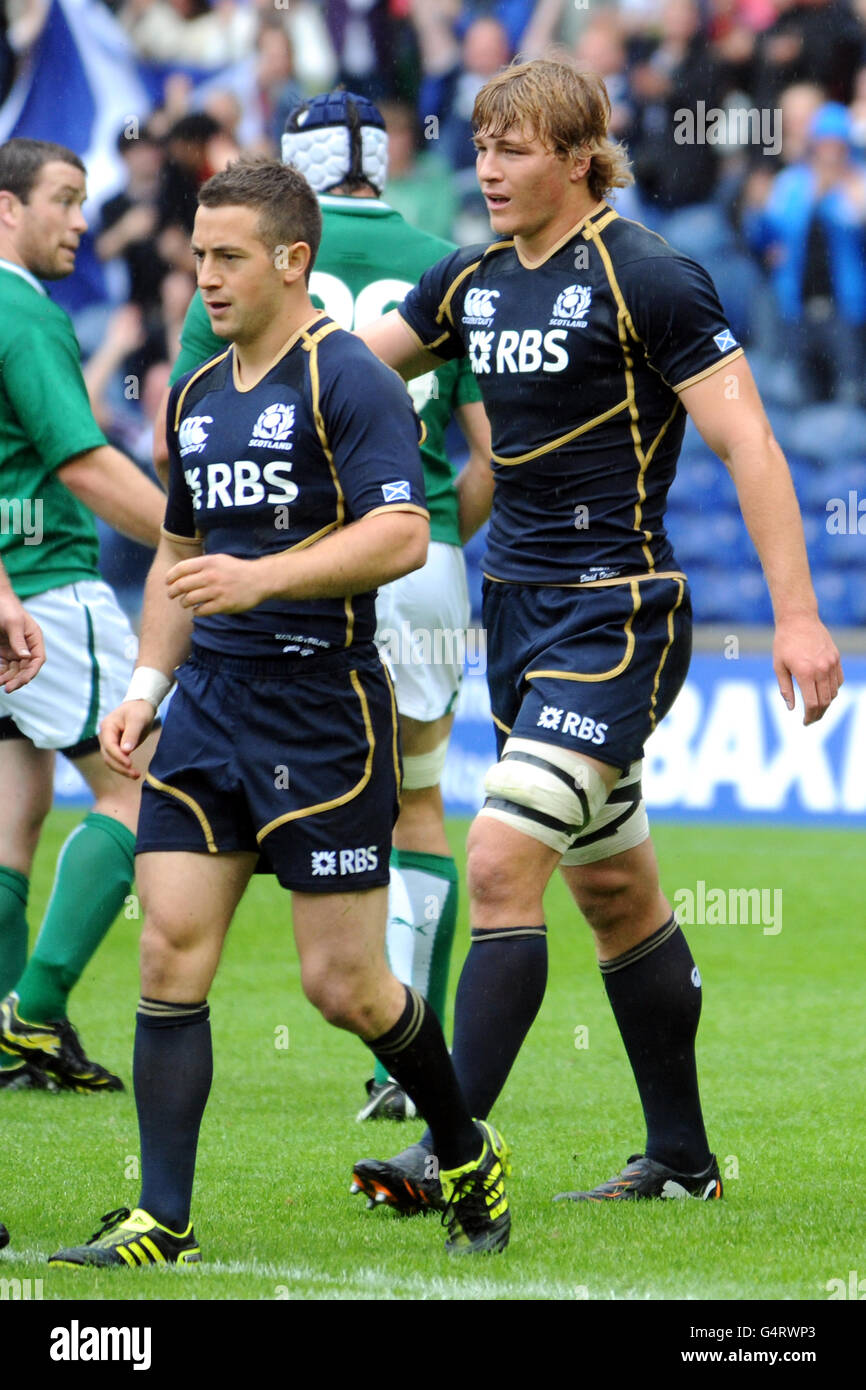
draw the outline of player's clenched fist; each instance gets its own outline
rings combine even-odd
[[[239,559],[225,554],[199,555],[180,562],[167,571],[166,580],[169,598],[180,600],[181,606],[195,609],[198,617],[219,613],[234,613],[243,612],[255,607],[266,598],[258,562]]]
[[[103,757],[108,766],[118,773],[134,780],[142,775],[134,766],[130,756],[146,737],[153,723],[155,712],[153,704],[147,699],[127,700],[103,719],[99,732],[100,744]]]

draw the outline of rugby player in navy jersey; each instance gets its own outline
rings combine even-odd
[[[139,661],[125,701],[101,726],[105,758],[117,771],[136,777],[130,754],[145,735],[176,671],[178,685],[143,792],[136,875],[144,911],[134,1070],[142,1156],[142,1190],[137,1210],[117,1209],[87,1244],[58,1251],[52,1265],[133,1265],[201,1259],[189,1217],[197,1138],[213,1074],[207,996],[232,916],[253,871],[270,870],[293,895],[293,923],[305,993],[331,1023],[360,1035],[430,1121],[446,1196],[450,1253],[499,1251],[508,1242],[510,1218],[504,1184],[508,1148],[492,1127],[475,1124],[463,1100],[437,1019],[422,997],[389,971],[384,950],[391,832],[398,808],[400,769],[394,692],[375,647],[375,588],[424,564],[428,533],[416,418],[401,382],[361,342],[311,305],[307,282],[322,230],[317,197],[301,174],[272,160],[240,160],[202,186],[193,235],[198,281],[214,329],[234,345],[177,381],[168,400],[169,492],[162,538],[146,587]]]
[[[457,993],[453,1061],[472,1114],[488,1116],[543,999],[548,969],[542,895],[557,866],[593,932],[603,981],[634,1073],[646,1121],[645,1148],[609,1183],[560,1196],[582,1200],[722,1196],[720,1173],[706,1137],[696,1075],[695,1040],[701,1005],[700,975],[660,884],[640,784],[643,743],[671,706],[685,678],[691,650],[688,586],[665,535],[663,516],[688,414],[728,468],[771,593],[775,615],[774,668],[786,706],[793,710],[795,681],[804,699],[806,725],[822,717],[843,681],[838,652],[818,616],[796,497],[742,352],[727,324],[709,275],[654,234],[616,214],[604,194],[631,181],[624,152],[607,138],[610,105],[602,81],[556,62],[541,60],[509,66],[481,88],[473,112],[478,174],[496,241],[460,250],[429,270],[400,307],[361,333],[377,354],[407,377],[468,353],[492,428],[495,491],[484,572],[489,684],[500,757],[485,779],[486,800],[470,831],[467,856],[473,939]],[[356,1164],[355,1185],[387,1190],[392,1204],[409,1210],[439,1195],[424,1175],[424,1156],[434,1143],[429,1134],[397,1158]]]

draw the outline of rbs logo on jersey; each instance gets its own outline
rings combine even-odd
[[[562,371],[569,365],[569,355],[562,345],[569,337],[566,329],[552,329],[543,335],[539,329],[525,329],[522,333],[509,329],[497,332],[474,329],[470,332],[467,348],[471,367],[475,374],[505,373],[558,372]]]
[[[185,469],[184,473],[195,511],[212,510],[218,505],[227,508],[256,505],[264,502],[269,505],[289,505],[298,497],[298,487],[286,476],[292,469],[292,460],[281,459],[266,463],[262,469],[258,463],[248,460],[208,464],[204,470],[200,467]]]

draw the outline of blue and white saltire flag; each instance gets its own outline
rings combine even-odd
[[[116,137],[128,122],[144,118],[152,105],[137,72],[134,50],[122,27],[100,0],[52,0],[44,25],[21,66],[17,77],[0,113],[0,143],[16,136],[55,141],[67,146],[80,156],[87,169],[90,207],[96,208],[123,185],[124,169],[115,148]]]

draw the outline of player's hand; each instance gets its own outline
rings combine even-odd
[[[103,759],[112,770],[133,780],[139,779],[141,775],[133,764],[130,756],[146,737],[154,721],[156,712],[148,699],[137,699],[123,703],[103,719],[99,733],[100,745]]]
[[[8,695],[26,685],[38,673],[45,661],[44,639],[38,624],[23,607],[11,589],[4,589],[0,594],[0,686]]]
[[[180,562],[167,571],[166,580],[169,598],[180,600],[181,606],[195,609],[197,617],[220,613],[240,613],[255,607],[268,596],[264,589],[260,567],[257,561],[243,560],[224,554],[199,555]]]
[[[827,630],[817,617],[802,616],[781,621],[777,624],[773,651],[774,667],[782,695],[789,710],[793,710],[795,704],[793,682],[797,683],[803,697],[805,709],[804,724],[808,725],[822,718],[844,681],[839,652]]]

